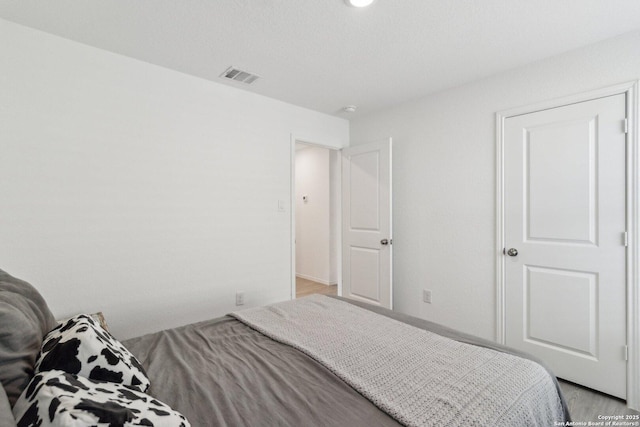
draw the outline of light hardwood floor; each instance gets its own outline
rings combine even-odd
[[[306,279],[296,277],[296,298],[298,298],[313,294],[333,295],[337,295],[337,285],[326,285]]]
[[[597,416],[630,415],[636,415],[640,413],[626,407],[625,401],[610,396],[563,380],[559,380],[560,385],[567,403],[571,417],[574,422],[601,422],[604,421]],[[628,420],[631,422],[636,422],[639,420]],[[627,421],[623,419],[619,421]]]
[[[626,415],[632,415],[639,414],[638,412],[627,408],[624,401],[567,381],[559,380],[560,385],[566,400],[573,422],[596,422],[603,421],[597,416]],[[337,295],[337,285],[329,286],[309,280],[301,278],[296,278],[296,297],[298,298],[313,294]]]

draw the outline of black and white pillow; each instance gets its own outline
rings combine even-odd
[[[35,372],[58,370],[95,380],[113,382],[134,387],[143,392],[147,390],[150,384],[144,369],[136,358],[117,340],[108,332],[99,326],[97,322],[88,315],[79,315],[72,318],[50,331],[45,337],[35,365]]]
[[[36,374],[15,404],[13,411],[18,427],[27,426],[54,427],[107,426],[141,426],[190,427],[189,423],[185,417],[165,404],[133,388],[114,383],[95,381],[61,371],[55,370]]]

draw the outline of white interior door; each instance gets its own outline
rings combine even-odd
[[[626,394],[626,351],[625,200],[625,95],[621,94],[508,118],[504,128],[504,175],[506,266],[506,344],[531,353],[545,361],[559,377],[623,398]]]
[[[343,273],[342,292],[343,296],[392,309],[392,244],[391,199],[391,138],[387,140],[351,147],[343,149],[342,171],[343,247]]]

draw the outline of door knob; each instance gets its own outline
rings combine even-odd
[[[518,250],[514,248],[511,248],[507,250],[507,255],[513,257],[517,256],[518,254]]]
[[[383,239],[380,241],[381,245],[387,245],[389,244],[389,240],[387,239]]]

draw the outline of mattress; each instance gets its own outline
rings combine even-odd
[[[259,426],[263,425],[294,426],[394,426],[402,424],[375,405],[314,357],[287,344],[279,342],[230,316],[218,318],[127,340],[123,343],[143,364],[152,383],[149,393],[184,414],[194,426]],[[436,324],[369,305],[341,299],[367,310],[456,341],[532,359],[526,355],[495,344]],[[563,409],[560,422],[569,421],[568,412],[555,378],[550,374]],[[529,425],[536,425],[536,414],[532,414]],[[438,419],[425,425],[441,425]]]

